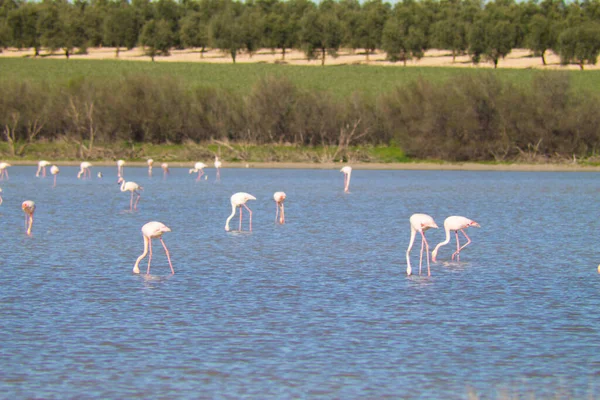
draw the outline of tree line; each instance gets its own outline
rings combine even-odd
[[[550,0],[518,2],[511,0],[403,0],[392,5],[381,0],[368,0],[362,3],[357,0],[324,0],[317,4],[309,0],[250,0],[243,2],[228,0],[73,0],[46,0],[40,1],[0,0],[0,47],[32,48],[36,57],[44,47],[53,52],[62,51],[67,58],[75,51],[85,53],[89,47],[116,47],[116,58],[122,48],[130,49],[140,44],[152,59],[158,55],[167,56],[173,48],[201,48],[200,57],[207,48],[214,48],[230,54],[234,63],[240,51],[252,54],[262,47],[280,51],[282,62],[290,49],[299,49],[310,59],[321,58],[323,65],[327,56],[335,57],[340,48],[347,48],[362,52],[367,60],[376,51],[384,51],[390,61],[404,62],[421,58],[428,49],[444,49],[455,55],[469,54],[473,62],[489,61],[495,65],[514,48],[528,48],[546,64],[545,55],[549,49],[559,54],[563,64],[576,63],[583,69],[585,64],[595,64],[600,50],[600,0]]]
[[[597,156],[600,139],[600,97],[594,90],[572,90],[569,73],[555,71],[541,72],[526,86],[502,80],[491,70],[476,74],[465,73],[442,84],[419,80],[399,86],[374,98],[357,93],[341,99],[322,92],[299,88],[284,77],[265,77],[246,95],[242,96],[222,89],[202,87],[190,88],[179,77],[167,76],[157,78],[143,75],[130,75],[109,81],[87,78],[62,86],[30,81],[14,82],[0,81],[0,126],[12,157],[21,156],[32,142],[63,141],[76,145],[81,159],[99,156],[93,149],[107,143],[228,143],[246,145],[274,144],[327,148],[339,158],[353,159],[353,149],[377,145],[399,146],[410,158],[455,161],[537,161],[559,158],[572,160]]]

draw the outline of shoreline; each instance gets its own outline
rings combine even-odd
[[[319,169],[326,170],[339,169],[349,164],[354,170],[419,170],[442,171],[504,171],[527,172],[600,172],[600,166],[588,166],[571,163],[559,164],[527,164],[521,163],[503,164],[455,163],[429,163],[425,162],[403,163],[328,163],[284,162],[223,162],[223,169],[247,168],[264,169]],[[37,166],[37,161],[19,160],[3,160],[14,166]],[[194,161],[179,162],[168,162],[170,168],[193,168]],[[107,167],[116,166],[116,161],[90,161],[92,166]],[[58,166],[79,166],[81,161],[50,161]],[[147,168],[147,163],[142,161],[126,161],[125,167],[142,167]],[[153,168],[160,169],[161,160],[156,160]],[[214,168],[211,161],[206,162],[208,170]]]

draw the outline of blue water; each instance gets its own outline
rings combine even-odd
[[[151,180],[143,168],[125,167],[125,177],[144,186],[138,212],[129,212],[129,193],[121,193],[116,182],[116,167],[92,167],[93,180],[76,180],[77,168],[63,167],[53,190],[51,178],[35,178],[35,167],[10,167],[10,180],[0,182],[4,202],[0,207],[1,238],[0,299],[0,398],[184,398],[255,399],[320,398],[334,399],[417,398],[600,398],[600,286],[597,213],[600,177],[597,173],[559,173],[428,171],[353,171],[349,194],[343,194],[343,175],[337,170],[284,170],[224,169],[220,183],[214,183],[214,170],[207,169],[209,180],[196,183],[185,169],[174,169],[165,181],[159,168]],[[432,276],[418,275],[419,238],[411,253],[414,275],[407,278],[405,255],[410,235],[408,219],[416,211],[432,215],[440,227],[448,215],[464,215],[482,224],[467,231],[473,241],[461,254],[460,262],[451,262],[454,240],[440,251],[438,262],[431,265]],[[173,229],[164,235],[176,274],[171,276],[164,250],[156,239],[150,276],[131,274],[134,262],[143,249],[141,225],[156,219]],[[231,210],[228,198],[241,190],[258,198],[248,203],[253,212],[253,233],[224,232],[224,223]],[[26,237],[21,202],[30,198],[37,203],[32,237]],[[275,224],[274,191],[286,191],[286,225]],[[426,232],[431,247],[444,239],[443,229]],[[237,230],[237,215],[231,226]]]

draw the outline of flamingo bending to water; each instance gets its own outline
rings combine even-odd
[[[196,182],[200,180],[201,176],[204,175],[204,171],[203,170],[206,166],[207,165],[201,162],[197,162],[196,164],[195,162],[194,168],[189,170],[190,175],[191,174],[194,173],[198,173],[198,177],[196,178]]]
[[[58,167],[56,165],[52,165],[50,169],[51,174],[54,176],[54,182],[53,187],[57,187],[56,186],[57,175],[58,175],[60,171]]]
[[[36,172],[36,177],[39,177],[41,172],[43,177],[46,177],[46,167],[50,165],[50,162],[43,160],[42,160],[38,162],[38,168]]]
[[[11,166],[11,164],[4,162],[0,162],[0,180],[2,180],[5,176],[8,181],[9,177],[8,172],[6,168]]]
[[[276,217],[275,219],[276,223],[279,215],[279,222],[282,224],[286,223],[285,222],[284,211],[284,201],[286,198],[286,194],[283,192],[275,192],[273,197],[276,203]]]
[[[144,257],[149,253],[149,258],[147,272],[149,274],[152,255],[152,239],[159,238],[165,250],[169,265],[173,275],[174,273],[169,252],[161,236],[166,232],[171,232],[171,229],[162,223],[155,221],[146,223],[142,228],[142,232],[144,241],[144,251],[137,259],[133,269],[133,273],[140,274],[139,264]]]
[[[141,195],[138,191],[144,189],[136,183],[132,181],[126,182],[121,176],[116,183],[121,184],[120,188],[121,192],[129,191],[131,192],[130,207],[130,211],[137,209],[137,205],[140,199]],[[138,195],[135,203],[135,206],[133,203],[133,199],[134,193]]]
[[[252,211],[247,207],[245,203],[249,200],[257,200],[254,196],[244,192],[238,192],[231,196],[231,201],[232,211],[231,215],[227,218],[226,223],[225,230],[230,232],[229,223],[230,221],[236,213],[236,209],[239,207],[240,211],[239,230],[242,231],[242,206],[247,209],[250,215],[249,220],[249,230],[252,231]]]
[[[349,193],[349,187],[352,170],[352,167],[348,166],[345,166],[339,171],[344,173],[344,192]]]
[[[481,227],[478,223],[468,218],[460,216],[450,216],[444,220],[444,226],[446,234],[446,239],[435,247],[432,253],[432,258],[433,262],[436,262],[437,255],[439,248],[449,243],[450,239],[450,231],[454,231],[456,239],[457,249],[452,255],[452,259],[453,261],[456,255],[456,260],[459,261],[460,251],[472,242],[471,240],[464,230],[469,227]],[[461,247],[459,243],[459,238],[458,233],[459,229],[468,241]]]
[[[413,214],[410,218],[411,233],[409,245],[406,252],[407,268],[407,275],[411,275],[412,271],[410,261],[410,251],[414,243],[417,231],[421,234],[422,240],[421,250],[420,254],[419,275],[421,274],[421,270],[424,246],[426,247],[428,276],[430,276],[429,251],[429,246],[424,234],[425,231],[431,228],[438,228],[438,227],[432,217],[426,214]]]
[[[84,179],[87,177],[91,178],[91,174],[90,167],[93,165],[90,163],[85,161],[80,164],[80,170],[77,176],[78,180],[82,174]]]
[[[169,173],[169,167],[168,163],[163,163],[162,162],[161,167],[163,171],[163,178],[164,180]]]
[[[33,218],[34,212],[36,207],[34,201],[29,200],[22,202],[22,210],[24,211],[25,215],[25,221],[26,231],[27,235],[31,235],[31,231],[33,222]]]
[[[222,162],[220,161],[218,156],[215,156],[214,166],[216,170],[216,180],[219,181],[220,181],[220,169],[222,165]]]

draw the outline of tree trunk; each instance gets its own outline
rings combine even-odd
[[[493,61],[494,65],[494,69],[497,69],[498,63],[498,58],[494,58]]]
[[[119,53],[120,49],[118,45],[116,47],[116,52],[115,57],[117,58],[119,57]]]
[[[286,60],[285,59],[286,52],[286,48],[284,47],[282,47],[282,61]]]
[[[542,51],[541,55],[542,61],[544,66],[546,66],[545,54],[545,50],[543,51]]]
[[[64,49],[65,53],[66,59],[69,60],[70,52],[69,54],[69,49]]]
[[[580,60],[578,64],[579,64],[580,70],[584,70],[584,61],[582,60]]]
[[[230,51],[232,59],[234,64],[236,63],[236,50],[232,50]]]
[[[321,65],[324,66],[325,64],[326,53],[326,49],[324,48],[322,48],[322,61]]]
[[[205,46],[202,46],[200,54],[200,56],[202,59],[205,51]]]
[[[366,61],[368,62],[370,61],[369,57],[370,55],[370,51],[369,49],[365,49],[366,51]]]
[[[456,55],[456,49],[452,49],[452,63],[455,63]]]

